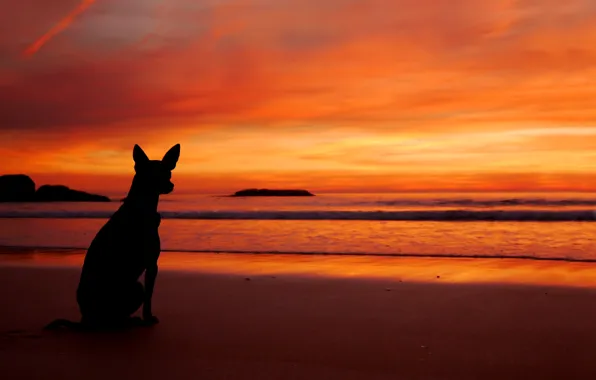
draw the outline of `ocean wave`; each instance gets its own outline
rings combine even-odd
[[[370,202],[357,202],[361,205],[394,206],[404,207],[411,206],[458,207],[518,207],[522,206],[535,207],[589,207],[596,206],[596,199],[555,199],[533,198],[512,198],[508,199],[485,200],[473,199],[402,199],[382,200]]]
[[[466,210],[413,210],[391,211],[290,211],[286,210],[234,211],[161,211],[162,218],[167,219],[222,220],[332,220],[375,221],[490,221],[498,222],[505,221],[561,222],[572,221],[580,221],[589,222],[596,221],[596,212],[592,210]],[[0,212],[0,218],[55,218],[106,219],[112,215],[112,211],[50,211],[28,210],[6,210]]]

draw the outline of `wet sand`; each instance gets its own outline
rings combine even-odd
[[[154,301],[154,310],[161,323],[153,327],[115,333],[41,332],[41,327],[55,318],[78,318],[74,296],[82,255],[46,252],[41,254],[0,255],[0,372],[5,379],[122,379],[126,378],[209,379],[596,379],[596,265],[587,263],[543,262],[524,260],[480,260],[395,258],[279,257],[243,255],[213,255],[163,254]]]

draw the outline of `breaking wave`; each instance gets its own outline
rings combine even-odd
[[[586,222],[596,221],[596,211],[590,210],[501,210],[411,210],[389,211],[346,211],[340,210],[308,211],[270,210],[248,211],[161,211],[162,218],[167,219],[226,220],[341,220],[380,221],[516,221],[551,222],[581,221]],[[0,218],[62,218],[101,219],[108,218],[112,215],[113,211],[73,211],[7,210],[1,210]]]

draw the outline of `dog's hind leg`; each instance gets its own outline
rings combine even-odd
[[[121,292],[120,303],[118,306],[122,315],[126,315],[127,317],[135,313],[142,305],[144,301],[145,295],[145,290],[142,284],[138,281],[128,288],[125,291]]]
[[[80,294],[79,303],[83,324],[92,328],[117,327],[125,327],[141,324],[141,318],[130,318],[141,306],[144,300],[144,286],[137,281],[131,285],[125,286],[116,286],[108,288],[96,289],[90,294],[86,294],[84,298]]]
[[[114,328],[128,328],[143,325],[143,320],[139,317],[131,317],[143,304],[145,296],[145,291],[143,285],[137,281],[132,285],[125,288],[120,291],[112,310],[114,313],[111,319]]]

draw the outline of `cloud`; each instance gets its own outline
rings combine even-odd
[[[580,137],[498,135],[522,129],[591,128],[596,126],[596,92],[591,79],[596,73],[596,6],[589,1],[521,0],[328,0],[211,0],[199,2],[188,0],[99,0],[26,62],[18,54],[73,9],[80,1],[24,0],[8,4],[0,19],[0,137],[12,144],[1,149],[14,167],[23,161],[14,150],[36,146],[44,149],[29,166],[52,171],[64,157],[80,157],[70,170],[83,170],[99,162],[98,152],[117,151],[107,167],[114,168],[126,164],[131,143],[141,142],[157,152],[165,145],[182,141],[191,146],[191,169],[241,173],[246,162],[264,172],[274,159],[287,163],[289,170],[362,171],[432,171],[438,166],[490,171],[499,170],[524,171],[523,163],[532,168],[561,170],[561,152],[582,149],[574,164],[588,171],[592,146]],[[400,146],[400,141],[429,140],[432,146]],[[493,133],[490,139],[478,135],[481,131]],[[376,138],[384,139],[387,145],[371,142]]]
[[[546,8],[536,1],[402,0],[394,2],[337,0],[327,3],[291,0],[280,3],[262,0],[192,2],[183,0],[118,2],[111,0],[96,3],[59,38],[47,45],[33,63],[8,63],[11,80],[1,98],[11,106],[0,114],[3,128],[36,129],[79,127],[92,128],[125,121],[160,118],[169,119],[217,120],[224,124],[240,121],[274,123],[289,119],[308,121],[373,123],[387,121],[425,124],[426,119],[448,125],[452,119],[483,114],[482,120],[499,120],[504,109],[512,113],[512,119],[560,122],[566,119],[595,119],[591,109],[594,90],[580,78],[589,78],[593,70],[596,30],[593,26],[594,7],[576,0]],[[44,28],[59,19],[56,10],[45,17]],[[552,27],[553,19],[574,22],[563,27]],[[33,21],[43,18],[35,7],[30,7]],[[13,23],[17,35],[32,35]],[[74,4],[66,1],[59,8],[66,10]],[[42,31],[39,25],[31,25],[31,30]],[[14,41],[4,36],[4,44]]]

